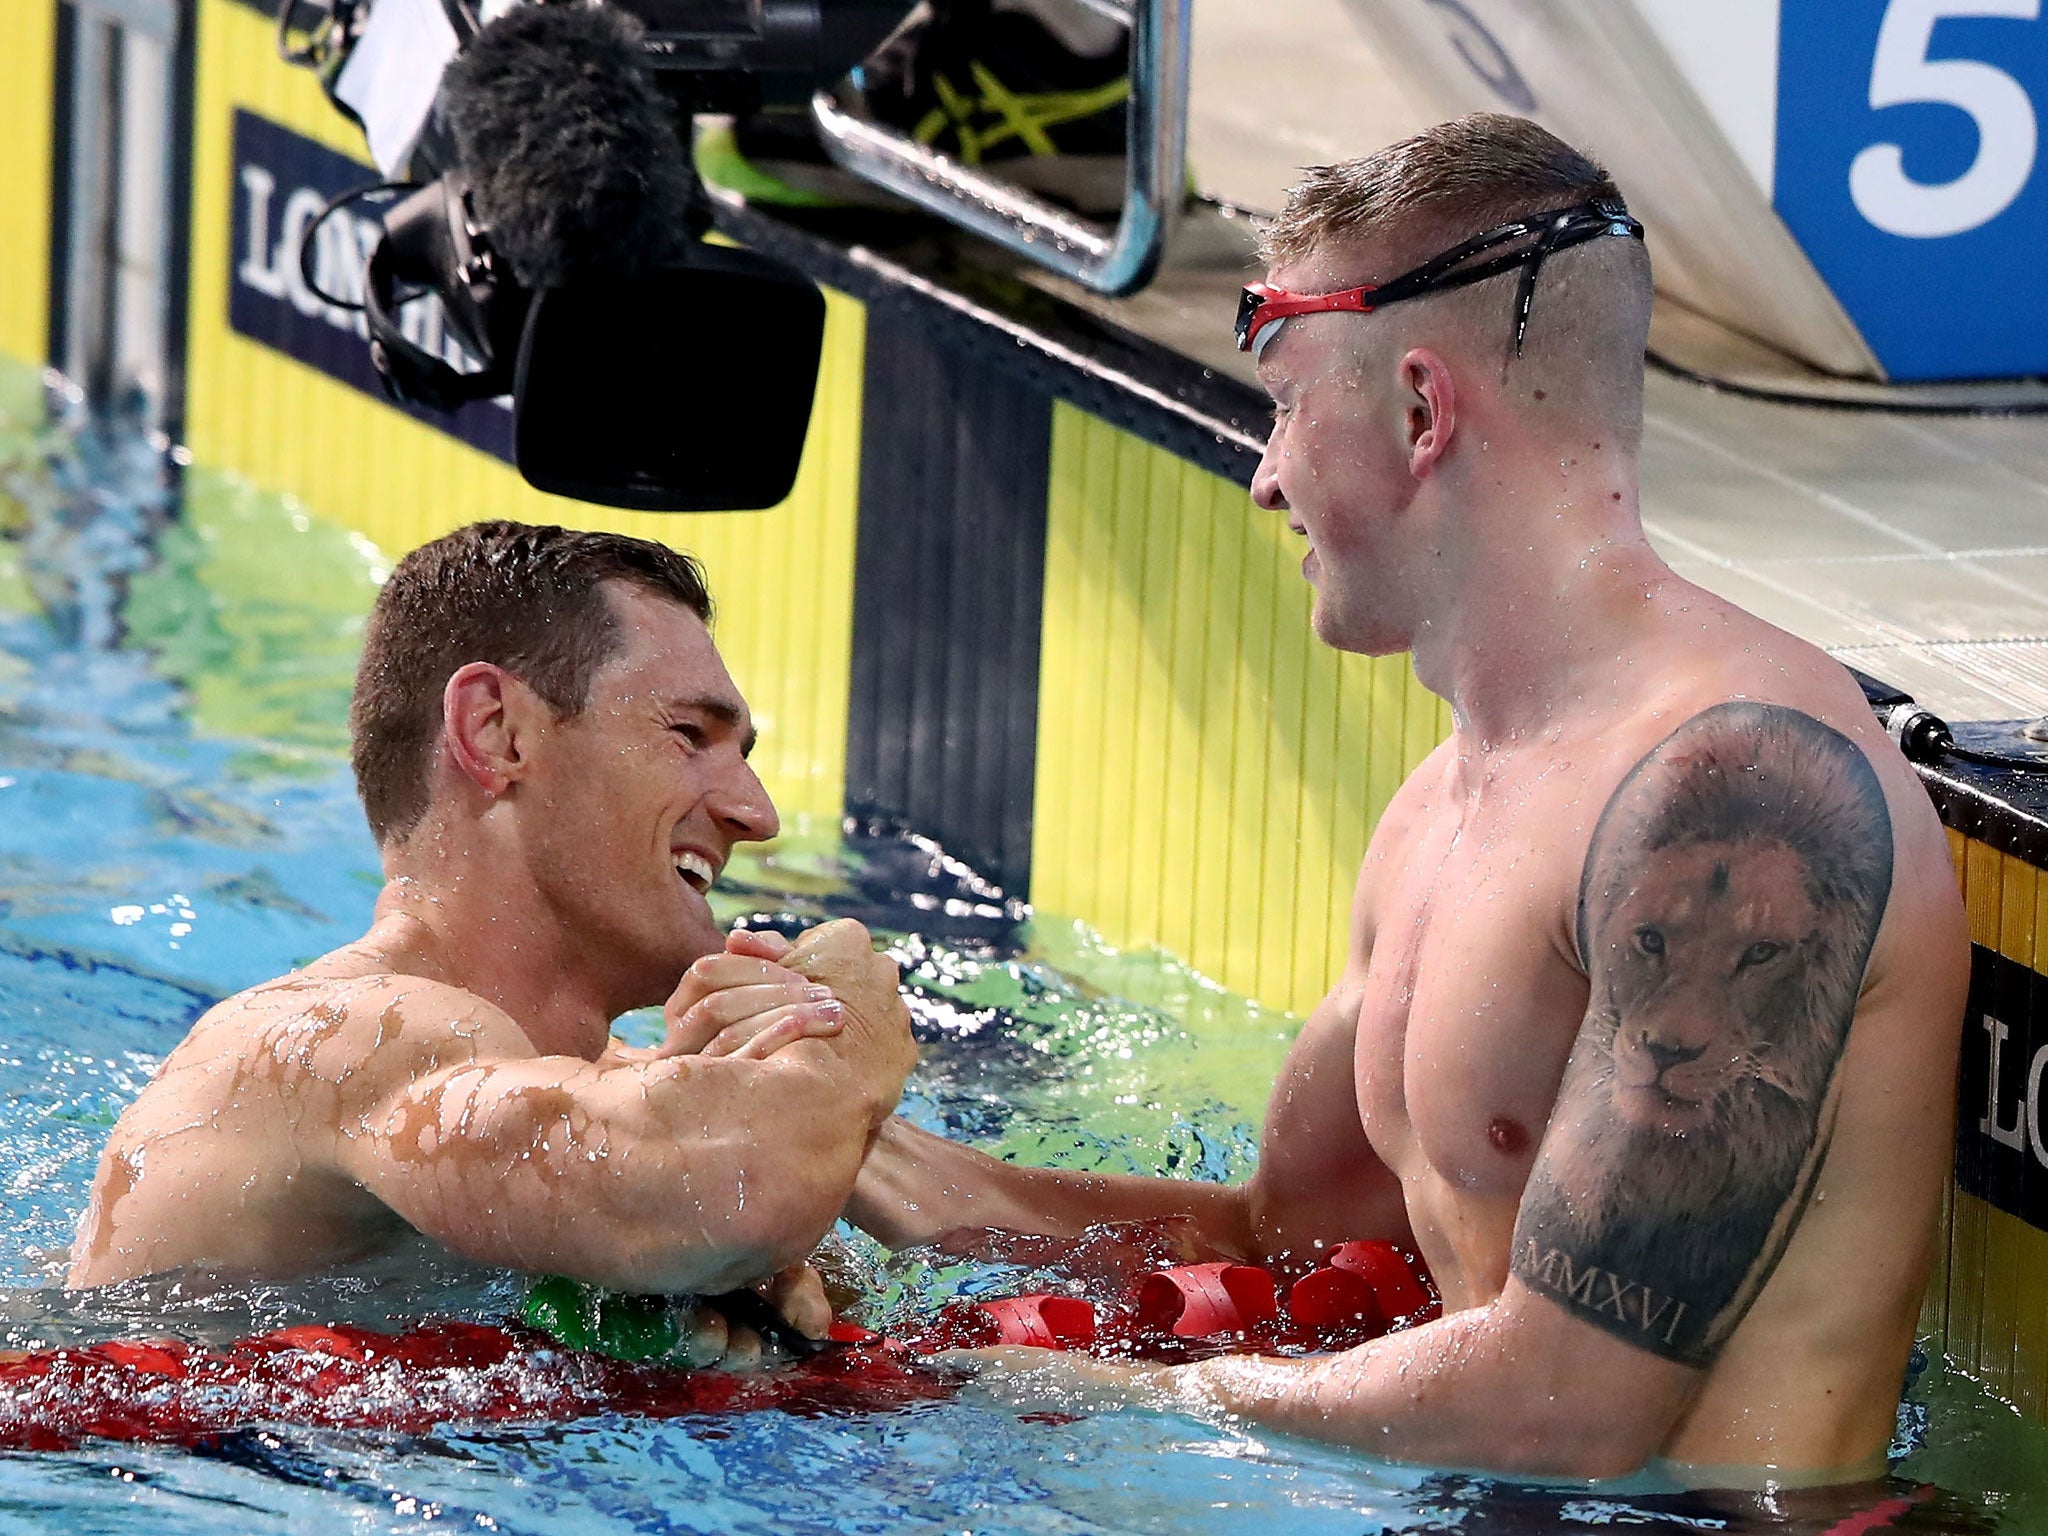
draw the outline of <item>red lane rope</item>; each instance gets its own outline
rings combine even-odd
[[[1253,1266],[1211,1263],[1143,1275],[1123,1305],[1104,1308],[1074,1297],[1041,1295],[948,1306],[919,1334],[891,1340],[842,1323],[832,1331],[839,1345],[775,1370],[749,1373],[630,1363],[568,1348],[539,1331],[442,1320],[399,1335],[344,1325],[288,1327],[213,1351],[176,1341],[119,1341],[0,1357],[0,1449],[67,1450],[90,1438],[194,1444],[262,1423],[422,1432],[450,1424],[555,1423],[607,1412],[659,1419],[768,1410],[814,1415],[885,1412],[952,1396],[966,1377],[918,1356],[942,1349],[1009,1343],[1084,1350],[1108,1357],[1180,1360],[1227,1351],[1303,1352],[1347,1347],[1440,1311],[1420,1262],[1385,1244],[1350,1242],[1331,1252],[1328,1266],[1294,1284],[1282,1309],[1271,1274]]]
[[[903,1344],[920,1351],[1005,1344],[1080,1350],[1101,1357],[1177,1361],[1227,1352],[1308,1353],[1347,1348],[1441,1315],[1440,1300],[1418,1257],[1391,1244],[1355,1240],[1328,1251],[1325,1266],[1294,1282],[1282,1299],[1271,1272],[1257,1266],[1214,1262],[1163,1269],[1141,1276],[1118,1305],[1101,1306],[1073,1297],[1038,1295],[975,1303],[963,1302],[942,1309],[924,1330],[904,1337]]]
[[[288,1328],[211,1352],[176,1343],[106,1343],[88,1348],[39,1351],[0,1364],[0,1448],[66,1450],[91,1437],[191,1444],[262,1423],[422,1432],[452,1423],[559,1422],[604,1412],[661,1419],[767,1410],[813,1415],[886,1411],[951,1396],[962,1378],[911,1363],[900,1351],[857,1347],[823,1353],[776,1372],[743,1373],[631,1364],[565,1350],[542,1335],[460,1322],[438,1322],[399,1336],[346,1326]]]

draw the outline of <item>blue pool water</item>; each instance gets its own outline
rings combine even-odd
[[[178,516],[148,493],[148,455],[29,431],[39,406],[33,378],[0,374],[0,1344],[13,1349],[116,1336],[218,1339],[295,1322],[346,1318],[375,1325],[429,1314],[498,1320],[517,1302],[511,1279],[461,1269],[206,1294],[162,1282],[67,1298],[56,1279],[106,1131],[192,1020],[213,1001],[355,936],[366,923],[378,877],[343,759],[344,709],[356,635],[384,557],[302,510],[193,471]],[[0,1531],[981,1532],[1361,1533],[1400,1530],[1739,1529],[1725,1515],[1571,1492],[1518,1493],[1477,1478],[1425,1473],[1183,1418],[1133,1410],[1034,1424],[973,1391],[906,1412],[826,1419],[771,1413],[655,1424],[602,1416],[570,1425],[402,1435],[257,1426],[200,1450],[93,1443],[71,1453],[0,1454]],[[925,1054],[907,1108],[914,1118],[1009,1156],[1214,1179],[1249,1172],[1258,1112],[1292,1024],[1218,990],[1159,955],[1119,955],[1044,915],[1020,926],[987,909],[935,932],[906,896],[958,885],[917,843],[820,828],[734,862],[719,898],[725,917],[853,912],[876,924],[906,963]],[[2048,1530],[2048,1508],[2017,1488],[2048,1486],[2037,1438],[2002,1407],[1936,1366],[1904,1417],[1902,1478],[1931,1478],[2017,1530]],[[1017,1280],[997,1267],[889,1261],[854,1240],[854,1258],[871,1266],[877,1320]],[[1983,1528],[1961,1514],[1921,1529]]]

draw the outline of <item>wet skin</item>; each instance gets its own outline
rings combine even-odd
[[[801,1261],[837,1217],[874,1127],[894,1105],[914,1056],[894,968],[856,923],[827,924],[791,953],[723,939],[704,896],[737,842],[774,835],[775,813],[745,757],[753,735],[746,709],[695,614],[632,588],[613,587],[624,645],[596,674],[585,709],[564,720],[507,672],[474,663],[450,679],[426,819],[384,850],[388,882],[365,938],[210,1009],[114,1128],[80,1230],[68,1283],[82,1287],[175,1270],[287,1278],[363,1262],[417,1229],[472,1260],[639,1290],[715,1291],[761,1281]],[[669,1028],[660,1048],[630,1053],[610,1043],[609,1021],[629,1008],[664,1004]],[[822,1303],[811,1282],[790,1297],[812,1312]]]
[[[1015,1169],[891,1123],[864,1170],[852,1214],[884,1240],[973,1244],[972,1227],[1072,1233],[1097,1220],[1179,1217],[1189,1258],[1249,1256],[1295,1272],[1323,1245],[1367,1236],[1414,1243],[1444,1291],[1444,1319],[1320,1361],[1221,1360],[1170,1370],[1006,1358],[1003,1391],[1025,1402],[1095,1399],[1108,1387],[1426,1463],[1574,1476],[1618,1475],[1656,1460],[1682,1481],[1854,1476],[1885,1448],[1932,1251],[1948,1152],[1968,945],[1947,842],[1916,776],[1878,729],[1853,679],[1822,653],[1675,576],[1643,540],[1630,435],[1551,407],[1512,371],[1359,315],[1291,319],[1260,361],[1277,417],[1252,493],[1303,539],[1317,635],[1335,647],[1374,654],[1411,649],[1421,681],[1454,703],[1455,731],[1403,785],[1377,825],[1356,884],[1346,971],[1303,1027],[1270,1100],[1257,1175],[1237,1188]],[[1369,281],[1424,253],[1365,253],[1273,272],[1275,285],[1315,293]],[[1792,796],[1759,800],[1759,775]]]

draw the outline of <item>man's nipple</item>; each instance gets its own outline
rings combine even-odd
[[[1490,1144],[1497,1150],[1509,1156],[1519,1155],[1526,1151],[1530,1143],[1530,1133],[1518,1120],[1500,1115],[1489,1122],[1487,1133]]]

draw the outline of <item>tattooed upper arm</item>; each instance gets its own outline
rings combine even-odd
[[[1661,1356],[1695,1366],[1710,1363],[1769,1276],[1802,1212],[1833,1123],[1835,1079],[1892,876],[1892,837],[1881,786],[1864,755],[1840,733],[1793,708],[1732,702],[1694,716],[1634,767],[1611,799],[1593,836],[1581,884],[1577,930],[1592,996],[1514,1232],[1513,1273],[1582,1318]]]

